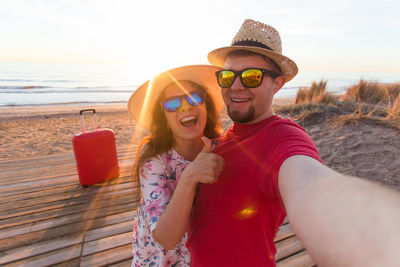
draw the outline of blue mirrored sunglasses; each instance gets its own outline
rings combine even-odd
[[[203,104],[205,100],[205,93],[201,91],[195,91],[197,92],[192,92],[188,95],[175,96],[164,99],[161,103],[162,107],[168,112],[173,112],[177,110],[181,107],[182,101],[184,97],[188,103],[193,106],[195,106]]]

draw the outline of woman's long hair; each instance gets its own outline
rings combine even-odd
[[[142,139],[140,143],[137,151],[133,168],[134,184],[138,187],[137,196],[140,197],[140,191],[141,193],[139,174],[141,165],[149,159],[165,152],[172,148],[174,144],[173,132],[170,130],[162,107],[160,104],[165,95],[165,88],[156,101],[154,102],[152,110],[152,124],[150,128],[150,134]],[[207,119],[203,135],[210,139],[220,136],[221,130],[220,132],[219,118],[217,113],[215,104],[211,96],[207,92],[206,88],[198,84],[191,81],[184,81],[189,83],[198,90],[205,92],[205,100],[207,115]],[[165,87],[168,88],[171,84]]]

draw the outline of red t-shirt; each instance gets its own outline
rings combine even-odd
[[[192,214],[187,245],[192,257],[192,266],[196,267],[231,266],[275,266],[275,257],[276,249],[274,243],[274,238],[286,215],[284,207],[280,197],[278,186],[278,175],[280,167],[284,160],[293,155],[306,155],[320,160],[317,150],[312,140],[300,126],[287,119],[283,119],[278,116],[273,116],[259,122],[249,125],[235,123],[233,127],[229,129],[213,152],[222,156],[225,160],[224,169],[217,181],[213,184],[202,184],[198,193]]]

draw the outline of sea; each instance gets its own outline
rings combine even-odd
[[[116,104],[126,104],[131,94],[147,79],[142,80],[129,72],[129,66],[121,64],[70,64],[48,63],[18,62],[0,62],[0,108],[12,107],[48,106],[63,105],[75,105],[86,106]],[[327,87],[328,91],[339,94],[344,93],[348,87],[358,83],[362,79],[368,81],[387,83],[400,83],[400,73],[368,72],[304,71],[300,70],[297,76],[289,82],[276,94],[277,98],[295,97],[299,88],[308,87],[314,82],[327,81]]]

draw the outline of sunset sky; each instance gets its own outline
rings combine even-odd
[[[206,54],[213,49],[228,45],[244,20],[250,18],[272,25],[280,32],[283,44],[283,53],[294,60],[302,70],[368,71],[377,72],[400,72],[400,5],[398,0],[297,1],[237,0],[223,1],[209,0],[187,1],[169,0],[160,1],[78,0],[0,0],[0,61],[22,61],[76,63],[126,63],[144,74],[159,72],[168,68],[189,64],[207,64]]]

